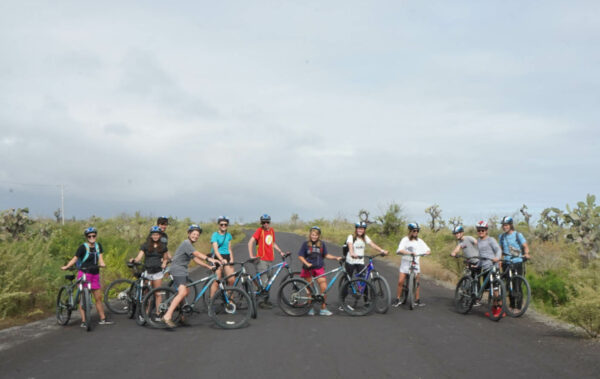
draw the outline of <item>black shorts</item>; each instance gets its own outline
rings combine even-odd
[[[178,289],[180,285],[186,285],[188,282],[188,276],[175,276],[171,275],[171,276],[173,280],[173,287],[176,289]]]

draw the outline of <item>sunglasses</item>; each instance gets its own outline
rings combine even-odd
[[[223,226],[227,227],[229,225],[226,223],[220,223],[219,226]]]
[[[477,232],[487,232],[487,230],[485,229],[478,229]]]
[[[412,230],[411,232],[415,233],[419,233],[419,230]]]
[[[264,221],[260,223],[264,225],[266,224],[270,224],[270,222],[268,221]]]
[[[96,235],[88,235],[87,237],[88,239],[91,238],[96,238]]]

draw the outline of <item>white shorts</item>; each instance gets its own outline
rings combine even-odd
[[[143,275],[146,279],[151,280],[159,280],[163,278],[164,277],[164,273],[162,271],[157,273],[151,274],[150,274],[146,271],[144,271]]]
[[[400,273],[409,274],[410,272],[410,266],[412,262],[413,261],[408,261],[402,260],[400,265],[399,270]],[[415,271],[416,273],[420,273],[420,265],[417,263],[415,267],[416,268]]]

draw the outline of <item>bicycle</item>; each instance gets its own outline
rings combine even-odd
[[[276,264],[271,266],[264,271],[256,274],[250,278],[254,283],[254,288],[255,298],[263,297],[267,299],[273,284],[281,272],[285,268],[287,272],[280,283],[282,283],[294,277],[299,277],[300,273],[299,271],[292,271],[290,264],[287,262],[287,258],[292,254],[288,252],[281,256],[282,262]],[[263,285],[261,276],[273,270],[276,270],[267,283]],[[234,286],[238,284],[239,280],[237,277]]]
[[[82,276],[74,282],[76,275],[65,275],[65,279],[70,281],[71,283],[60,288],[57,296],[56,307],[56,311],[57,323],[61,325],[66,325],[70,319],[72,311],[76,309],[80,304],[84,316],[86,329],[88,332],[92,330],[91,315],[92,310],[91,289],[91,282],[87,281],[87,269],[80,268],[79,270],[82,271]],[[75,271],[78,269],[70,268],[69,271]],[[74,295],[75,288],[76,290]]]
[[[252,264],[258,261],[260,259],[255,257],[256,258],[251,258],[243,262],[231,262],[231,264],[236,265],[241,265],[240,269],[229,275],[222,280],[227,282],[229,278],[234,277],[235,279],[233,285],[235,287],[243,289],[249,296],[251,301],[252,309],[251,316],[253,319],[257,318],[257,309],[256,294],[259,292],[257,288],[253,279],[252,275],[247,272],[246,268],[246,264]]]
[[[306,280],[299,278],[291,278],[281,284],[278,294],[278,300],[279,306],[283,312],[291,316],[301,316],[308,313],[314,303],[323,304],[325,300],[324,296],[332,287],[338,278],[342,276],[347,280],[339,292],[339,299],[345,312],[352,316],[363,316],[371,312],[375,306],[374,297],[375,290],[370,282],[362,278],[352,279],[345,269],[344,265],[345,259],[341,259],[339,262],[340,267],[336,268],[316,277],[315,276],[310,284]],[[321,295],[316,279],[328,276],[334,274],[323,293]]]
[[[204,283],[202,288],[190,304],[185,298],[174,311],[172,318],[173,322],[178,322],[184,314],[191,316],[195,313],[201,313],[196,309],[196,305],[210,289],[214,282],[218,282],[218,289],[210,299],[208,306],[208,316],[219,326],[226,329],[234,329],[244,327],[251,316],[252,304],[249,295],[240,288],[226,287],[223,279],[218,280],[215,271],[218,266],[214,266],[209,276],[186,284],[188,288]],[[162,319],[177,293],[177,289],[170,287],[158,287],[147,293],[143,300],[142,311],[144,317],[149,324],[156,328],[165,328]],[[161,298],[160,303],[156,305],[156,298]],[[231,265],[230,262],[224,265]]]
[[[496,265],[492,265],[491,267],[481,271],[480,273],[474,272],[467,266],[465,269],[465,274],[459,281],[456,286],[454,299],[456,308],[459,313],[464,314],[468,313],[472,308],[474,303],[482,300],[487,290],[488,296],[487,300],[488,304],[488,318],[493,321],[499,321],[505,311],[505,303],[506,289],[504,283],[501,278],[500,273]],[[500,306],[500,310],[495,313],[493,309]],[[480,260],[492,260],[488,258],[479,257]],[[479,284],[482,277],[483,279],[482,285]]]
[[[529,305],[531,297],[531,289],[529,284],[524,275],[519,275],[514,267],[514,264],[519,263],[523,264],[528,259],[519,257],[503,261],[503,265],[507,267],[501,275],[501,277],[505,284],[508,303],[505,307],[505,312],[512,317],[520,317],[525,313]]]
[[[391,304],[391,294],[389,285],[386,279],[378,273],[374,266],[373,262],[374,258],[387,255],[382,253],[372,256],[364,255],[365,258],[369,259],[369,262],[362,270],[355,274],[355,277],[369,280],[374,288],[375,292],[375,306],[374,310],[378,313],[383,314],[387,312]],[[339,284],[340,290],[345,282],[345,278],[342,277]]]
[[[419,280],[417,280],[417,267],[416,256],[424,256],[427,254],[411,254],[412,259],[410,263],[408,277],[405,281],[403,285],[402,295],[403,297],[403,303],[407,303],[410,310],[414,310],[418,305],[416,297],[416,293],[417,289],[420,285]]]
[[[135,318],[136,324],[140,326],[145,326],[146,322],[141,310],[142,306],[143,297],[152,289],[151,284],[151,280],[148,278],[145,270],[139,270],[139,267],[145,265],[143,263],[135,262],[128,262],[127,266],[135,271],[133,274],[136,278],[127,293],[127,302],[128,300],[127,314],[130,319]],[[168,267],[162,270],[163,274],[167,274],[169,270]]]

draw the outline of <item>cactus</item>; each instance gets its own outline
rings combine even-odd
[[[543,210],[534,233],[539,238],[543,241],[549,241],[551,240],[558,241],[559,237],[563,234],[564,216],[563,212],[557,208],[551,207]]]
[[[29,208],[24,208],[22,209],[12,209],[3,211],[0,215],[0,236],[4,235],[4,236],[8,235],[14,239],[19,239],[20,236],[25,233],[27,226],[33,224],[33,222],[29,217]]]
[[[459,217],[453,217],[448,220],[448,224],[451,225],[451,229],[453,230],[456,227],[460,225],[463,225],[463,221],[462,217],[458,216]]]
[[[388,208],[385,214],[376,218],[378,222],[382,224],[382,229],[381,233],[386,236],[396,235],[400,230],[406,223],[404,218],[401,213],[402,213],[402,207],[395,203],[391,203]]]
[[[580,246],[580,254],[583,258],[585,263],[587,264],[594,259],[598,258],[600,251],[600,207],[595,204],[596,196],[588,194],[585,201],[578,202],[576,208],[572,209],[567,204],[566,211],[563,215],[564,224],[571,227],[565,237],[569,241],[578,243]]]
[[[431,218],[429,225],[431,230],[436,233],[444,227],[445,227],[445,221],[442,220],[441,215],[442,211],[439,206],[439,205],[435,204],[425,209],[425,213],[427,213]]]
[[[530,225],[530,220],[532,216],[529,212],[527,212],[528,207],[524,204],[523,205],[520,209],[520,213],[523,215],[525,222],[529,228]]]

